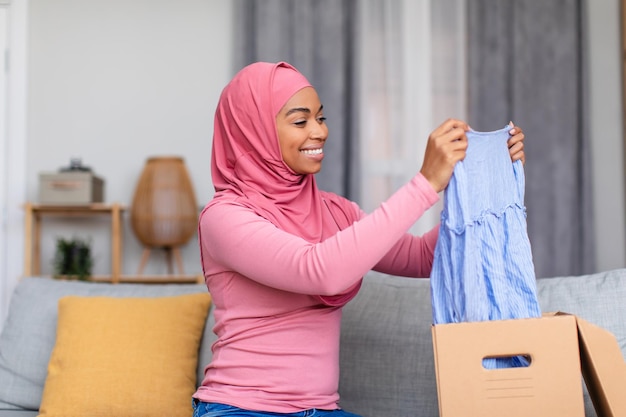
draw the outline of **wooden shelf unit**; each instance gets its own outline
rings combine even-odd
[[[119,283],[121,276],[122,254],[122,213],[125,208],[121,205],[116,203],[110,204],[97,203],[83,206],[70,206],[42,205],[26,203],[24,207],[25,211],[25,225],[24,276],[41,275],[41,236],[42,218],[46,216],[67,217],[83,217],[108,215],[111,219],[110,225],[111,231],[111,275],[102,277],[113,283]]]
[[[109,204],[98,203],[82,206],[63,206],[26,203],[24,207],[25,211],[25,225],[24,276],[37,276],[41,274],[41,236],[42,218],[46,216],[69,217],[110,216],[111,246],[111,275],[93,275],[89,280],[94,282],[129,283],[161,284],[168,283],[184,284],[195,283],[204,283],[203,275],[145,275],[141,274],[135,275],[122,275],[122,250],[123,246],[122,217],[125,207],[117,203]]]

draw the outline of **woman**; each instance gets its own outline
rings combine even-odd
[[[320,171],[328,134],[323,107],[315,90],[301,73],[287,63],[255,63],[241,70],[223,90],[216,112],[212,159],[212,176],[216,193],[201,214],[199,228],[202,264],[207,285],[214,302],[215,332],[219,338],[213,346],[213,359],[206,369],[203,383],[194,395],[194,416],[291,416],[328,415],[340,417],[355,416],[340,409],[338,390],[339,362],[339,334],[342,307],[357,294],[363,276],[371,269],[389,274],[413,277],[428,277],[431,269],[438,227],[421,237],[412,236],[406,232],[424,212],[438,200],[438,193],[446,187],[456,163],[466,155],[468,124],[459,120],[447,120],[430,135],[421,171],[370,215],[366,214],[354,203],[337,195],[319,190],[316,186],[314,174]],[[514,126],[509,144],[512,160],[523,159],[523,132]]]

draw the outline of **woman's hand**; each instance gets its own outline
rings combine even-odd
[[[521,128],[517,126],[516,127],[512,121],[508,124],[511,126],[511,130],[509,131],[511,138],[507,142],[512,163],[518,160],[522,160],[522,164],[525,164],[524,141],[525,136]]]
[[[432,132],[429,136],[425,152],[424,161],[420,172],[429,182],[436,192],[442,191],[447,185],[452,175],[456,163],[465,158],[468,141],[465,133],[469,130],[469,125],[461,120],[452,119],[448,119]],[[521,143],[519,137],[514,145]]]

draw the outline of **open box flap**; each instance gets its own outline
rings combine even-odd
[[[612,333],[581,318],[576,316],[579,340],[579,347],[581,358],[581,368],[586,385],[598,417],[621,417],[626,416],[626,364],[616,339]]]

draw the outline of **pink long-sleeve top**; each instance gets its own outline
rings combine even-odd
[[[363,275],[372,269],[389,274],[412,277],[427,277],[431,269],[438,227],[421,237],[412,236],[406,232],[422,214],[438,200],[438,196],[421,173],[417,175],[371,214],[365,214],[356,204],[334,194],[321,192],[325,207],[330,208],[323,213],[323,221],[337,225],[335,231],[318,243],[312,243],[282,230],[250,209],[237,198],[215,201],[202,212],[199,226],[201,254],[206,283],[214,303],[215,332],[219,338],[213,346],[212,362],[206,367],[204,381],[194,396],[202,401],[224,403],[247,409],[286,413],[314,408],[323,409],[338,409],[339,344],[342,303],[331,306],[320,301],[320,296],[333,296],[359,287]],[[339,209],[347,219],[345,227],[339,224],[331,212]]]

